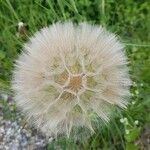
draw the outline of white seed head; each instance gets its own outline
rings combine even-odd
[[[125,109],[129,99],[129,88],[131,84],[128,73],[127,60],[124,50],[124,46],[120,43],[115,35],[110,33],[103,28],[99,26],[90,25],[86,23],[82,23],[77,26],[70,22],[68,23],[57,23],[43,29],[35,34],[25,46],[22,53],[16,62],[16,67],[14,73],[13,84],[13,88],[16,94],[15,95],[16,102],[32,123],[38,128],[48,135],[70,135],[74,128],[85,128],[93,133],[94,129],[94,122],[97,122],[93,118],[99,118],[104,121],[108,122],[110,118],[110,114],[112,106],[118,106]]]

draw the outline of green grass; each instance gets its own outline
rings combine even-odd
[[[135,82],[131,89],[132,95],[132,100],[135,104],[130,104],[127,111],[117,115],[115,119],[112,120],[110,125],[99,129],[97,133],[95,134],[87,141],[76,143],[68,139],[63,138],[49,144],[49,149],[54,149],[55,145],[59,145],[63,149],[99,149],[116,149],[120,150],[125,149],[129,150],[140,149],[142,144],[135,145],[135,141],[139,140],[145,126],[150,123],[149,109],[150,101],[150,70],[149,72],[150,64],[150,3],[146,0],[141,0],[139,1],[133,0],[65,0],[0,0],[0,42],[1,46],[0,53],[0,91],[10,92],[10,82],[12,75],[13,63],[21,51],[22,46],[28,39],[32,35],[41,28],[58,21],[72,20],[74,22],[86,21],[95,24],[101,24],[109,30],[119,35],[121,40],[125,43],[128,57],[129,57],[131,78]],[[19,21],[25,22],[30,27],[26,35],[18,37],[16,35],[17,32],[16,27]],[[119,120],[124,117],[128,118],[129,123],[128,125],[122,124]],[[133,124],[135,120],[139,120],[139,125],[137,126]],[[129,134],[125,134],[125,130],[130,130]]]

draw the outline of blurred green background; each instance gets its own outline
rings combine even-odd
[[[126,50],[129,60],[130,73],[133,81],[133,85],[131,88],[132,95],[131,102],[127,110],[112,120],[110,125],[102,128],[87,141],[80,141],[76,143],[68,139],[62,138],[48,144],[48,149],[54,149],[54,145],[59,145],[62,149],[66,149],[70,150],[75,149],[103,149],[105,150],[116,149],[120,150],[125,149],[130,150],[147,149],[150,145],[145,142],[150,135],[148,132],[150,125],[150,2],[147,0],[0,0],[0,73],[0,93],[12,93],[10,86],[10,82],[12,77],[13,64],[15,60],[20,53],[23,45],[36,31],[55,22],[70,20],[77,23],[84,21],[94,24],[98,24],[103,26],[110,31],[118,34],[121,40],[126,46]],[[18,23],[22,21],[26,24],[24,33],[21,33],[18,29]],[[15,119],[14,115],[8,116],[7,111],[3,114],[6,115],[6,119]],[[144,136],[146,131],[149,136]],[[125,123],[127,119],[128,123]]]

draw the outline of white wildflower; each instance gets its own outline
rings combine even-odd
[[[131,93],[131,96],[134,97],[134,93]]]
[[[133,87],[137,87],[137,83],[135,82],[133,82]]]
[[[23,22],[19,22],[18,25],[19,29],[20,28],[24,26],[24,23]]]
[[[137,102],[134,101],[132,101],[131,104],[133,105]]]
[[[143,83],[141,83],[140,86],[143,87]]]
[[[139,121],[137,120],[135,120],[134,124],[137,125],[139,124]]]
[[[20,22],[18,23],[18,27],[17,31],[18,29],[17,35],[18,37],[22,35],[25,35],[26,34],[28,29],[28,25],[26,23]]]
[[[126,118],[124,118],[124,121],[125,125],[128,125],[128,119]]]
[[[128,125],[128,119],[126,118],[122,118],[121,117],[120,122],[126,124],[124,125]]]
[[[125,130],[125,133],[128,134],[131,132],[129,130]]]
[[[135,94],[138,95],[139,93],[139,91],[137,90],[135,90]]]
[[[124,118],[121,118],[120,121],[122,123],[124,123]]]
[[[103,28],[99,26],[94,26],[83,23],[79,24],[78,26],[71,23],[57,23],[43,29],[35,34],[28,43],[24,46],[24,50],[22,54],[16,62],[16,68],[14,72],[13,84],[13,88],[16,94],[15,97],[17,104],[26,115],[31,122],[38,128],[39,128],[45,133],[49,135],[58,135],[65,134],[69,136],[72,130],[80,127],[84,127],[94,132],[93,122],[94,120],[89,117],[95,114],[103,120],[108,122],[110,118],[111,107],[116,105],[122,108],[126,108],[129,98],[129,88],[131,84],[128,73],[127,65],[127,59],[124,51],[124,47],[115,35],[108,32]]]

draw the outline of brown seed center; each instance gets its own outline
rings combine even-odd
[[[82,87],[82,76],[73,76],[75,77],[71,77],[70,81],[67,87],[65,87],[74,91],[77,91],[81,89]]]

